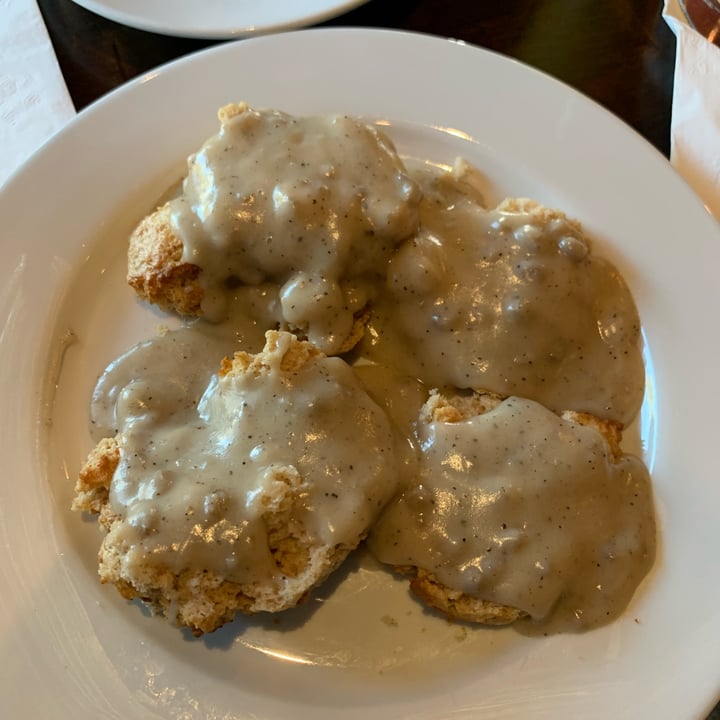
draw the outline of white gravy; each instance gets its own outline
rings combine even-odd
[[[360,353],[375,360],[404,369],[431,387],[451,386],[533,398],[555,411],[580,410],[626,424],[638,413],[644,391],[644,368],[640,341],[640,322],[631,293],[614,266],[590,253],[590,245],[576,225],[560,218],[543,218],[526,211],[487,210],[471,200],[426,190],[421,206],[421,230],[417,236],[404,244],[390,260],[385,292],[374,305],[372,320]]]
[[[221,130],[191,157],[182,195],[171,202],[171,217],[175,232],[183,241],[185,261],[203,268],[199,278],[203,287],[202,314],[215,320],[223,311],[228,281],[252,285],[267,281],[278,283],[283,318],[291,328],[303,329],[309,340],[326,353],[334,353],[350,333],[354,316],[369,303],[394,247],[417,231],[419,190],[402,165],[389,139],[377,130],[345,116],[323,116],[300,119],[278,112],[260,112],[239,105],[236,113],[224,113]]]
[[[636,413],[642,398],[644,377],[637,311],[624,281],[609,263],[595,256],[575,223],[524,210],[485,210],[465,171],[437,176],[406,170],[384,135],[344,116],[302,119],[240,107],[190,160],[183,193],[172,202],[172,223],[184,246],[184,259],[201,267],[204,318],[141,344],[114,362],[97,383],[91,414],[95,439],[119,434],[122,461],[112,483],[111,506],[123,518],[130,563],[152,560],[169,568],[205,567],[237,582],[274,572],[255,498],[268,491],[274,467],[293,467],[310,485],[301,520],[313,537],[330,544],[347,532],[360,534],[400,482],[403,489],[373,533],[371,547],[382,562],[423,566],[451,588],[525,610],[534,620],[565,629],[590,627],[618,614],[651,564],[654,552],[654,517],[647,469],[634,457],[611,461],[605,442],[595,430],[570,424],[548,410],[577,409],[626,424]],[[357,313],[370,302],[373,315],[360,348],[347,360],[334,357],[290,379],[275,367],[265,379],[216,377],[220,359],[240,349],[259,352],[267,328],[297,328],[322,351],[333,354],[341,345]],[[512,398],[490,413],[457,423],[415,424],[430,387],[487,389]]]
[[[579,630],[606,622],[622,612],[637,586],[653,563],[655,530],[650,478],[641,460],[627,455],[615,461],[605,440],[595,429],[564,420],[532,400],[511,397],[489,412],[457,422],[418,423],[421,456],[413,480],[383,514],[369,538],[369,547],[380,561],[397,566],[418,566],[435,575],[443,584],[469,595],[522,609],[534,621],[543,622],[543,630]]]
[[[281,332],[279,348],[268,355],[268,368],[261,376],[254,373],[215,375],[203,356],[207,338],[191,330],[166,334],[136,347],[111,366],[100,384],[116,390],[98,393],[94,416],[101,431],[110,423],[118,427],[122,458],[111,485],[110,504],[124,520],[113,536],[130,548],[124,561],[130,572],[141,573],[153,565],[179,572],[189,567],[206,569],[237,583],[259,582],[282,574],[272,557],[264,515],[272,503],[281,501],[286,489],[278,484],[278,474],[295,478],[301,491],[287,519],[303,528],[308,545],[351,546],[365,535],[366,528],[395,491],[398,475],[393,428],[380,408],[369,398],[348,364],[338,358],[322,358],[292,372],[281,369],[281,361],[291,336]],[[115,396],[114,404],[100,397]]]

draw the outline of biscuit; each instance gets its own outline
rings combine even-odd
[[[527,617],[528,613],[520,609],[459,590],[444,583],[430,570],[418,565],[404,564],[394,566],[395,571],[410,578],[410,591],[428,606],[455,620],[488,625],[503,625],[510,624],[521,618]],[[471,418],[490,412],[503,402],[503,398],[493,393],[477,392],[470,394],[444,395],[434,390],[420,412],[419,422],[427,426],[433,423],[460,423]],[[587,413],[568,411],[561,414],[563,419],[573,423],[592,427],[605,438],[612,458],[617,460],[622,454],[620,444],[622,429],[619,424],[599,419]],[[423,534],[423,521],[416,519],[417,527],[414,532]],[[461,525],[466,533],[472,533],[472,529],[461,520]],[[457,502],[437,497],[432,502]],[[457,542],[460,538],[448,537],[448,542]],[[456,512],[463,513],[461,504]],[[451,459],[445,462],[462,462]],[[473,502],[468,498],[462,502]],[[443,564],[452,561],[444,559]],[[383,534],[384,538],[393,537]],[[448,533],[454,532],[447,528]]]
[[[120,419],[119,435],[99,441],[79,473],[72,509],[97,515],[104,536],[99,553],[100,581],[114,585],[125,599],[140,598],[154,611],[197,634],[213,631],[238,613],[279,612],[299,604],[311,589],[323,581],[363,539],[374,519],[394,492],[397,473],[394,451],[395,436],[384,413],[372,402],[344,360],[326,357],[312,345],[284,332],[268,331],[263,352],[253,355],[242,351],[223,361],[216,383],[206,392],[197,417],[203,438],[183,452],[177,427],[167,431],[181,450],[162,466],[163,427],[142,433],[141,445],[132,445],[133,430]],[[181,463],[199,469],[183,475],[176,470]],[[347,429],[341,428],[340,415],[350,419]],[[206,450],[215,441],[223,447]]]
[[[201,270],[198,266],[182,261],[183,246],[171,227],[170,206],[165,204],[143,219],[131,234],[129,241],[127,282],[133,288],[140,298],[159,307],[164,310],[176,312],[182,315],[196,316],[201,314],[201,304],[203,293],[199,280]]]
[[[188,317],[202,315],[214,322],[223,319],[224,309],[235,287],[276,284],[281,321],[275,326],[309,339],[329,354],[343,354],[362,338],[368,308],[394,248],[416,232],[421,191],[411,179],[390,140],[376,128],[344,116],[295,117],[274,111],[257,111],[240,102],[219,110],[220,130],[190,157],[181,193],[143,219],[129,237],[127,281],[143,300]]]

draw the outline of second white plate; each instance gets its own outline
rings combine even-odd
[[[110,20],[146,31],[179,36],[202,38],[219,38],[242,37],[296,28],[318,23],[349,11],[368,0],[96,0],[73,0],[77,4]]]

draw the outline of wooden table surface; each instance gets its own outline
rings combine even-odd
[[[361,7],[324,24],[333,25],[402,29],[456,38],[510,56],[550,74],[600,103],[631,126],[668,157],[675,48],[675,38],[661,17],[662,0],[378,0],[372,0]],[[69,0],[38,0],[75,107],[79,110],[126,81],[158,65],[215,43],[211,41],[177,38],[144,32],[110,22],[81,8]],[[720,704],[709,717],[720,720]]]
[[[675,44],[674,36],[661,17],[661,0],[439,0],[374,0],[326,24],[404,29],[456,38],[502,53],[549,73],[599,102],[635,128],[663,153],[669,156],[669,135]],[[78,110],[128,80],[160,64],[213,44],[209,41],[161,36],[122,26],[88,12],[68,0],[38,0],[73,100]]]

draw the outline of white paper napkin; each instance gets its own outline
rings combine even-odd
[[[35,0],[0,0],[0,186],[11,173],[44,142],[65,124],[76,113],[60,70],[46,29]]]
[[[709,211],[720,221],[720,48],[709,42],[689,25],[677,0],[665,0],[664,18],[677,37],[677,46],[671,128],[671,163],[701,198]]]

